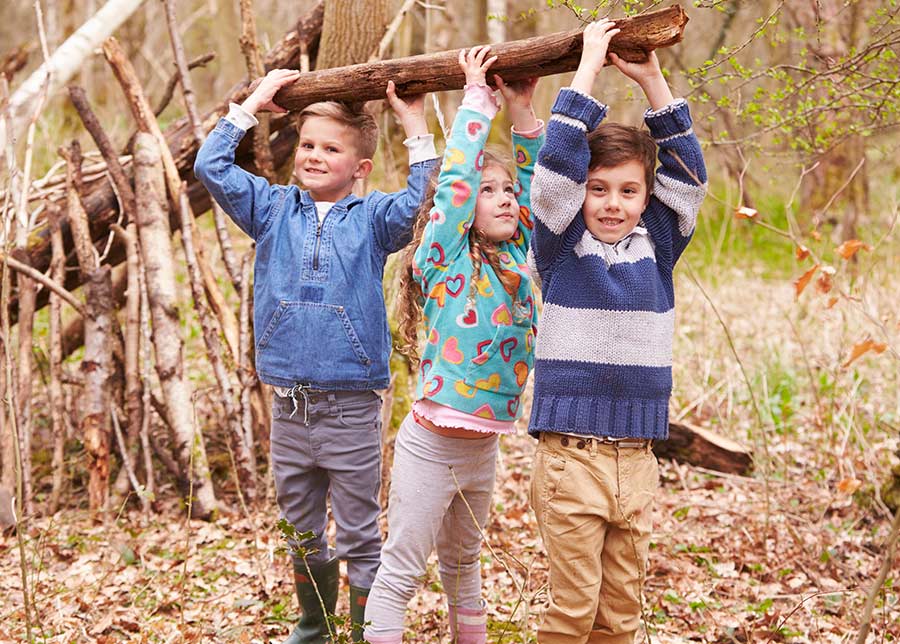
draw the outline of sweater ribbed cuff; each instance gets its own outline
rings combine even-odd
[[[680,98],[660,109],[655,111],[649,109],[645,112],[644,119],[654,139],[661,139],[688,131],[692,126],[692,121],[687,100]]]
[[[562,88],[558,94],[552,109],[552,113],[556,113],[580,120],[586,125],[588,131],[592,131],[600,122],[606,114],[607,106],[593,98],[570,88]]]

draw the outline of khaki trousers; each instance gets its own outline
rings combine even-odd
[[[652,524],[652,503],[659,484],[658,463],[650,448],[620,448],[614,445],[568,438],[564,442],[560,434],[542,433],[535,455],[530,500],[549,559],[550,579],[550,603],[538,632],[538,644],[631,644],[640,625],[641,609],[641,585],[645,574]]]

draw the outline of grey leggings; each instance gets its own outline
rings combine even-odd
[[[497,434],[488,434],[482,439],[462,439],[440,436],[418,425],[410,413],[402,424],[396,439],[388,509],[388,537],[381,554],[381,563],[366,606],[366,635],[381,636],[402,633],[405,609],[424,579],[428,557],[436,547],[438,556],[440,577],[450,605],[465,608],[481,608],[480,533],[488,518],[494,482],[498,442]]]

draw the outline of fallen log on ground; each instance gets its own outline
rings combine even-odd
[[[329,69],[303,74],[294,83],[276,93],[275,102],[284,108],[296,111],[311,103],[323,100],[364,101],[384,98],[384,88],[389,80],[394,80],[399,95],[411,95],[439,91],[462,89],[466,81],[458,63],[458,49],[442,52]],[[490,70],[488,82],[493,84],[493,73],[498,74],[506,81],[545,76],[576,70],[582,51],[582,33],[581,29],[520,40],[493,44],[491,54],[499,57]],[[622,31],[611,39],[609,49],[630,62],[645,62],[650,51],[675,44],[681,40],[688,17],[678,4],[665,9],[629,18],[617,20],[616,24]]]
[[[748,475],[753,469],[752,454],[748,449],[736,442],[707,430],[690,424],[669,422],[669,440],[654,443],[653,450],[657,457],[671,459],[721,472],[740,475]]]

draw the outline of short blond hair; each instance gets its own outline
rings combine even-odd
[[[373,116],[362,108],[355,108],[345,103],[334,101],[323,101],[308,105],[300,112],[297,123],[298,133],[302,128],[304,122],[310,117],[322,117],[329,118],[350,128],[358,134],[358,138],[355,143],[356,148],[361,158],[371,159],[375,153],[379,132],[377,124]]]

